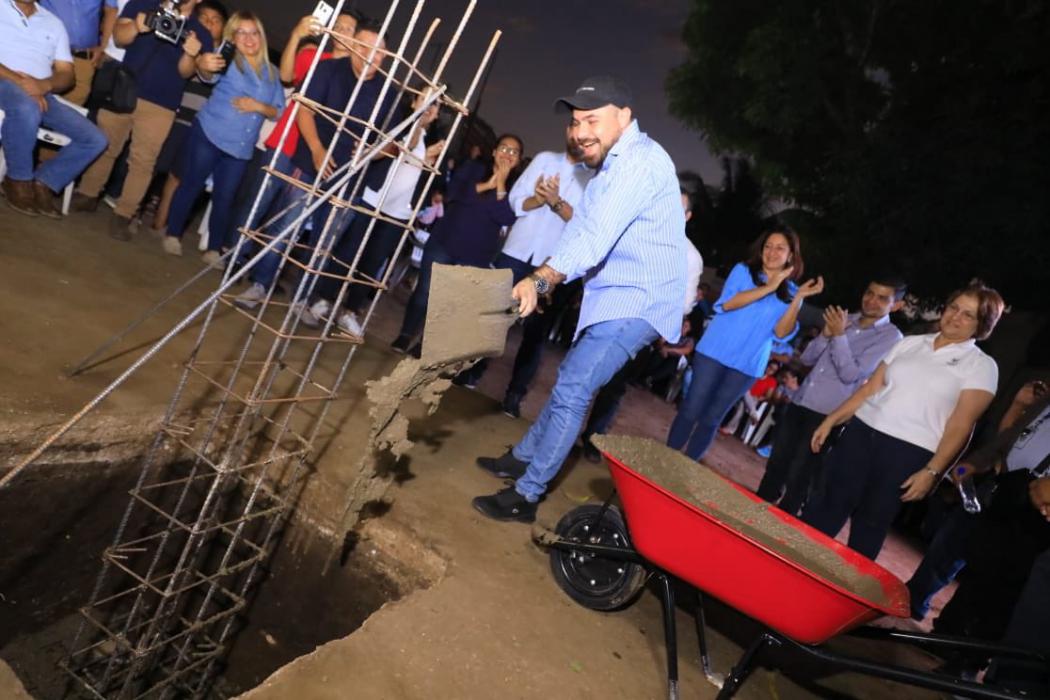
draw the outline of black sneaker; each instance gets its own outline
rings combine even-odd
[[[592,443],[589,436],[583,439],[582,446],[583,444],[582,451],[583,455],[586,460],[593,463],[600,463],[602,460],[602,454],[598,448]]]
[[[529,464],[514,457],[511,449],[504,454],[498,458],[484,457],[477,458],[476,462],[479,467],[498,478],[505,479],[509,478],[515,480],[523,476]]]
[[[416,344],[411,347],[408,351],[408,355],[416,359],[421,359],[421,342],[417,342]]]
[[[512,487],[508,487],[490,496],[475,497],[472,501],[474,508],[489,518],[502,521],[514,521],[528,523],[534,522],[538,504],[529,502]]]
[[[391,343],[391,349],[400,354],[407,354],[411,340],[408,336],[400,335]]]
[[[512,418],[520,418],[520,409],[521,397],[514,394],[508,394],[504,397],[501,408],[504,414]]]

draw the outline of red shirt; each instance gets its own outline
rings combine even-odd
[[[317,51],[316,47],[308,47],[297,54],[294,67],[294,83],[298,88],[305,78]],[[291,116],[295,103],[290,101],[265,144],[266,148],[276,149],[283,133],[285,125]],[[299,137],[299,130],[297,124],[293,123],[285,141],[282,151],[286,156],[291,157],[296,153]],[[327,60],[333,56],[330,52],[322,53],[321,60]]]
[[[756,398],[762,398],[769,392],[777,387],[778,383],[777,379],[771,376],[769,377],[763,377],[757,380],[752,386],[749,393]]]

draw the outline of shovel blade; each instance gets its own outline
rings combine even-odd
[[[494,357],[502,355],[505,348],[507,331],[518,317],[510,308],[515,305],[512,299],[512,273],[508,270],[496,270],[434,263],[432,271],[428,307],[423,339],[421,359],[424,367],[483,357]]]

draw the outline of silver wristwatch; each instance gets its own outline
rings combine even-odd
[[[551,284],[544,277],[536,275],[530,275],[534,282],[537,293],[542,296],[548,293],[551,288]]]

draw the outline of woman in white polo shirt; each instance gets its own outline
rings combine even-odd
[[[939,333],[906,337],[893,347],[869,380],[822,422],[812,437],[811,448],[818,453],[834,426],[850,421],[835,447],[826,455],[821,486],[802,514],[802,520],[832,537],[850,520],[849,547],[874,560],[902,501],[915,501],[927,497],[967,442],[975,424],[994,398],[998,377],[997,363],[974,344],[990,336],[1005,306],[997,291],[976,282],[950,295],[939,322]]]

